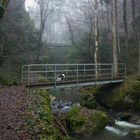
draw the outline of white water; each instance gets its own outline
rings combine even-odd
[[[128,127],[126,128],[132,128],[136,129],[140,128],[140,125],[132,124],[125,121],[121,121],[115,120],[115,124],[121,127],[126,127],[124,128]]]
[[[105,130],[106,128],[106,130],[111,132],[120,136],[126,136],[130,131],[131,130],[140,128],[140,125],[132,124],[125,121],[121,121],[115,120],[115,125],[114,127],[110,126],[106,126]],[[116,128],[115,126],[118,126],[122,128],[124,129],[122,129]]]
[[[110,126],[106,126],[105,129],[120,136],[125,136],[129,133],[127,131],[123,131],[121,130]]]

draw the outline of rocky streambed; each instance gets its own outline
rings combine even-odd
[[[65,101],[60,100],[56,100],[52,102],[52,109],[54,114],[58,114],[58,113],[62,114],[66,114],[68,115],[66,118],[70,127],[68,131],[72,135],[74,140],[90,140],[94,138],[95,139],[106,140],[110,139],[111,140],[134,140],[140,137],[138,135],[140,128],[140,124],[139,122],[140,116],[136,114],[133,114],[121,112],[118,113],[109,111],[105,113],[101,111],[97,110],[89,109],[82,107],[81,106],[79,102]],[[88,118],[92,118],[93,116],[92,122],[89,121],[92,121]],[[88,124],[85,124],[85,120],[89,120],[86,123]],[[78,113],[83,113],[81,114]],[[85,113],[85,118],[84,116]],[[97,126],[94,125],[96,124]]]
[[[132,77],[127,79],[124,83],[115,87],[111,85],[88,87],[80,89],[64,89],[60,90],[56,89],[56,92],[52,91],[47,91],[46,89],[30,90],[23,86],[13,87],[6,87],[0,89],[0,102],[1,114],[0,131],[1,135],[0,138],[8,140],[11,139],[20,139],[22,136],[22,139],[53,140],[93,140],[135,140],[140,139],[140,114],[139,110],[140,92],[140,84],[139,79]],[[54,96],[49,96],[52,94]]]
[[[69,101],[64,99],[62,102],[61,97],[60,99],[62,91],[61,92],[57,92],[57,96],[60,100],[52,104],[53,111],[56,113],[57,112],[65,113],[69,112],[73,112],[72,108],[76,105],[80,108],[78,109],[81,115],[81,111],[86,117],[84,118],[88,120],[90,119],[86,116],[91,116],[88,114],[93,114],[96,116],[94,113],[97,112],[102,112],[108,119],[105,125],[102,121],[97,119],[98,118],[103,115],[97,115],[96,121],[97,122],[102,122],[101,124],[104,124],[104,129],[100,129],[103,131],[97,131],[95,132],[97,133],[84,131],[84,130],[88,130],[87,125],[87,124],[83,127],[79,126],[82,128],[81,134],[79,133],[80,129],[75,131],[71,127],[70,131],[75,133],[79,135],[80,137],[82,133],[83,138],[79,138],[84,140],[84,136],[89,135],[87,136],[94,135],[91,138],[92,140],[94,138],[96,140],[96,138],[102,140],[108,139],[113,140],[122,140],[120,139],[127,140],[134,140],[138,138],[140,138],[140,124],[139,105],[138,107],[139,102],[140,83],[138,78],[133,76],[127,78],[125,82],[123,84],[115,85],[107,85],[103,86],[87,87],[77,91],[79,95],[76,102],[75,103],[76,100],[77,94],[68,93],[68,97],[70,94],[74,99],[75,104],[72,101],[74,100]],[[78,118],[75,118],[78,116],[76,111],[74,111],[73,116],[74,116],[74,120]],[[68,90],[66,90],[66,92],[62,94],[64,95],[66,96]],[[86,137],[85,140],[88,140],[90,137]],[[80,99],[79,101],[79,96],[80,96],[81,101]],[[64,89],[63,92],[65,91]]]

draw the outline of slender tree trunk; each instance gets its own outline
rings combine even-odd
[[[123,18],[124,28],[125,42],[126,58],[126,62],[128,62],[128,32],[127,19],[127,0],[123,0]]]
[[[95,30],[94,28],[95,32],[95,49],[94,56],[95,70],[95,74],[97,80],[99,74],[98,71],[98,56],[99,44],[99,40],[98,27],[98,0],[95,0],[95,20],[94,18],[95,22]]]
[[[107,28],[109,32],[111,29],[111,17],[110,19],[111,15],[110,17],[111,13],[111,5],[109,4],[106,5],[107,13]]]
[[[139,54],[138,67],[138,73],[140,76],[140,32],[138,35],[138,42]]]
[[[113,0],[111,1],[112,3],[111,2],[112,10],[112,29],[113,43],[113,57],[114,71],[114,77],[116,78],[118,75],[118,58],[117,43],[117,0]]]
[[[138,67],[138,72],[140,75],[140,43],[139,38],[140,40],[139,34],[136,28],[136,5],[135,0],[131,0],[132,4],[132,13],[133,27],[133,31],[134,41],[135,45],[138,50],[139,54]],[[138,3],[137,2],[137,4],[138,4]]]
[[[137,30],[135,28],[136,24],[135,26],[136,22],[135,24],[136,13],[136,9],[135,0],[131,0],[132,4],[132,16],[133,28],[133,32],[134,36],[133,34],[134,38],[135,45],[138,49],[138,37]]]
[[[67,22],[70,33],[72,44],[74,48],[75,46],[74,36],[73,32],[70,21],[69,21],[67,17],[66,18],[66,22]]]
[[[131,0],[132,4],[132,17],[134,23],[135,20],[135,0]]]
[[[35,63],[39,63],[40,61],[39,57],[40,59],[40,55],[42,47],[42,39],[45,25],[45,20],[44,22],[41,18],[40,29],[38,41],[36,45],[38,46],[36,46],[37,48],[37,56],[35,60]]]
[[[42,34],[40,34],[37,45],[37,56],[35,62],[35,63],[39,63],[40,59],[39,61],[41,49],[42,47],[41,48],[42,42],[41,44],[42,38]]]

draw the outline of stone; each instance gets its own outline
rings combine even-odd
[[[57,108],[60,109],[64,107],[64,105],[62,104],[58,104]]]
[[[67,124],[69,127],[71,133],[81,136],[90,136],[95,134],[104,129],[107,124],[108,126],[108,118],[106,114],[104,112],[96,110],[90,109],[86,109],[88,108],[75,106],[71,109],[71,111],[67,113],[66,118],[68,124]]]
[[[119,119],[122,121],[128,121],[129,122],[132,117],[133,116],[129,113],[125,112],[126,113],[117,113],[118,120]]]
[[[140,138],[140,129],[136,130],[135,130],[129,133],[131,135],[137,138]]]
[[[136,122],[136,124],[139,124],[140,126],[140,117]]]
[[[128,96],[125,96],[124,101],[126,104],[130,104],[133,105],[134,104],[134,100],[132,99],[130,95],[126,95]]]

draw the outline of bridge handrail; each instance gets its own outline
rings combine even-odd
[[[95,71],[98,71],[99,73],[100,78],[103,78],[103,76],[110,76],[108,77],[111,81],[114,77],[114,65],[111,63],[104,63],[94,64],[90,63],[86,64],[79,64],[73,63],[75,64],[35,64],[23,65],[22,68],[22,82],[24,82],[26,78],[29,85],[34,76],[35,79],[35,75],[31,75],[34,74],[36,74],[36,78],[37,76],[38,80],[45,79],[49,78],[50,80],[54,80],[54,84],[56,85],[56,80],[57,76],[61,73],[65,73],[67,77],[71,78],[75,78],[75,79],[77,82],[77,84],[79,80],[80,82],[80,78],[87,77],[89,78],[88,74],[89,76],[91,73],[91,78],[94,77],[97,82],[98,79],[95,74]],[[125,78],[126,74],[126,65],[123,63],[118,63],[119,70],[118,73],[118,77],[123,78]],[[35,68],[37,68],[38,66],[39,70]],[[98,68],[94,67],[97,66],[98,66]],[[74,71],[74,75],[72,74]],[[73,67],[70,67],[71,66]]]

